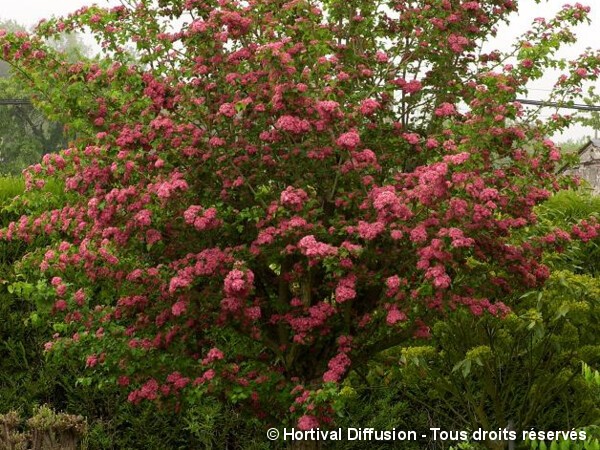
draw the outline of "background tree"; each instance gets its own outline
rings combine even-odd
[[[0,173],[9,174],[17,174],[30,165],[39,161],[44,154],[58,151],[67,147],[68,140],[61,123],[52,120],[32,105],[28,104],[9,105],[0,105]],[[5,61],[0,61],[0,99],[15,99],[30,100],[31,92],[26,86],[11,74],[10,66]],[[83,43],[80,37],[74,34],[67,34],[63,33],[50,40],[49,45],[69,60],[74,61],[85,57],[89,54],[89,50]],[[13,32],[24,32],[26,28],[13,21],[1,21],[0,30],[4,29]]]
[[[598,140],[598,133],[600,129],[600,112],[589,112],[584,115],[581,115],[574,120],[584,126],[592,128],[594,132],[594,138]],[[594,85],[589,88],[588,95],[584,100],[587,105],[594,106],[598,106],[600,103],[600,96],[595,93]]]

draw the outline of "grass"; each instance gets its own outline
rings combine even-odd
[[[0,176],[0,204],[5,204],[16,196],[22,194],[25,189],[25,183],[23,177],[5,176]]]

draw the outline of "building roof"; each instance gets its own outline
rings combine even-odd
[[[581,148],[577,151],[577,155],[581,156],[586,151],[590,148],[590,146],[597,148],[600,148],[600,139],[591,139],[591,138],[584,144],[583,144]],[[570,168],[568,164],[563,165],[558,171],[558,173],[562,173],[566,170]]]
[[[597,148],[600,148],[600,139],[589,139],[589,141],[585,144],[582,147],[578,152],[578,154],[581,154],[585,152],[591,144],[593,146]]]

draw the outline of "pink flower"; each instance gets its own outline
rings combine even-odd
[[[140,390],[140,394],[141,398],[145,398],[149,400],[153,400],[157,398],[157,394],[159,386],[157,380],[151,379],[145,383]]]
[[[298,422],[298,426],[297,424],[299,430],[308,430],[312,429],[317,428],[319,427],[319,423],[317,419],[313,416],[309,415],[303,415],[303,416],[299,418]]]
[[[219,108],[219,112],[220,114],[230,118],[236,115],[236,111],[235,106],[231,103],[223,103]]]
[[[463,36],[455,34],[451,34],[447,39],[451,49],[453,52],[458,53],[462,52],[466,46],[470,43],[469,39]]]
[[[328,362],[328,366],[329,370],[323,375],[323,382],[339,382],[342,376],[350,365],[351,361],[349,357],[344,352],[340,352],[333,358]]]
[[[427,233],[426,228],[422,225],[420,225],[411,230],[410,234],[410,238],[412,242],[419,243],[424,242],[427,238]]]
[[[224,282],[224,292],[229,297],[244,297],[249,293],[253,286],[254,276],[253,272],[250,270],[243,271],[238,269],[233,269],[226,275]]]
[[[289,185],[280,195],[280,201],[282,205],[290,207],[293,211],[300,211],[308,197],[307,193],[302,189],[296,189]]]
[[[436,265],[426,270],[425,277],[433,280],[433,285],[437,288],[442,289],[446,289],[450,287],[451,281],[450,277],[447,275],[444,267],[440,265]]]
[[[154,229],[150,229],[146,231],[146,242],[150,245],[154,244],[162,239],[162,236],[160,232]]]
[[[388,61],[388,57],[387,54],[382,51],[377,51],[375,55],[375,57],[376,61],[380,63],[384,63]]]
[[[214,208],[209,208],[204,210],[200,205],[191,205],[183,214],[186,223],[193,226],[196,230],[201,231],[213,229],[218,227],[222,224],[221,220],[217,219],[217,210]]]
[[[484,311],[481,305],[477,303],[472,303],[469,307],[473,315],[477,316],[481,316],[482,315]]]
[[[183,314],[187,309],[187,304],[183,301],[179,301],[172,305],[171,311],[174,316],[179,316]]]
[[[275,125],[276,128],[293,134],[300,134],[308,132],[311,129],[310,124],[307,120],[298,118],[298,117],[288,115],[280,116]]]
[[[473,10],[475,11],[480,9],[480,5],[478,1],[470,1],[463,3],[461,6],[462,9],[467,10]]]
[[[356,296],[355,286],[356,282],[356,275],[349,275],[339,281],[335,291],[335,298],[338,303],[342,303],[355,298]]]
[[[360,237],[364,239],[369,241],[374,239],[385,230],[385,223],[380,222],[369,223],[364,221],[359,221],[358,227],[358,232]]]
[[[254,306],[245,309],[244,314],[247,318],[253,321],[255,321],[261,318],[261,308],[258,306]]]
[[[217,136],[214,136],[210,138],[208,144],[212,147],[222,147],[226,142],[224,139]]]
[[[393,307],[388,312],[386,319],[386,323],[389,325],[393,325],[397,323],[397,322],[404,321],[407,319],[406,314],[398,310],[397,308]]]
[[[413,80],[404,84],[403,83],[402,89],[405,93],[410,94],[412,94],[418,92],[422,89],[422,84],[417,80]]]
[[[406,140],[409,144],[414,145],[418,144],[420,141],[420,137],[418,134],[414,133],[403,133],[402,137]]]
[[[521,62],[521,66],[525,68],[529,68],[533,67],[534,64],[532,60],[530,59],[525,59]]]
[[[360,138],[359,134],[355,131],[350,131],[339,136],[336,142],[340,147],[344,147],[350,149],[356,148],[360,143]]]
[[[445,155],[443,159],[443,161],[447,163],[451,163],[456,165],[461,164],[468,160],[470,156],[468,152],[463,152],[458,154],[452,155]]]
[[[455,106],[449,103],[442,103],[435,111],[435,115],[440,117],[454,115],[452,114],[456,114],[456,110]]]
[[[151,223],[151,219],[152,213],[150,210],[144,209],[136,213],[135,220],[139,226],[149,226]]]
[[[57,301],[56,301],[54,305],[54,308],[59,311],[63,311],[66,310],[67,306],[67,304],[65,300],[61,299]]]
[[[195,20],[189,25],[189,30],[194,33],[200,33],[204,32],[207,28],[207,27],[206,23],[202,20]]]
[[[324,118],[328,118],[332,116],[338,115],[339,111],[339,103],[335,101],[325,100],[327,101],[320,101],[316,102],[315,107],[320,116]]]
[[[86,367],[93,367],[97,365],[98,361],[99,360],[97,355],[91,355],[87,357],[86,362]]]
[[[320,242],[317,241],[313,235],[309,235],[304,237],[298,242],[298,246],[300,250],[305,256],[312,257],[323,257],[332,256],[337,254],[337,249],[331,245]]]
[[[376,110],[380,108],[380,103],[373,99],[366,99],[361,102],[360,110],[361,114],[365,115],[369,115],[373,114]]]
[[[221,360],[224,359],[224,355],[222,351],[215,347],[215,348],[210,349],[208,353],[207,354],[206,358],[203,359],[202,362],[205,365],[217,360]]]

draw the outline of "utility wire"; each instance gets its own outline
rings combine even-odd
[[[569,105],[561,103],[546,101],[523,99],[516,99],[516,101],[526,105],[531,105],[547,107],[551,107],[565,109],[572,109],[576,110],[597,112],[600,111],[600,105],[573,104]],[[30,105],[31,101],[27,99],[7,98],[0,98],[0,105]]]
[[[562,103],[553,102],[547,101],[531,100],[525,99],[516,99],[516,101],[523,104],[539,106],[548,107],[552,107],[564,109],[572,109],[584,111],[588,111],[595,112],[600,111],[600,105],[596,105],[576,104],[569,105]]]
[[[31,101],[27,99],[14,99],[6,98],[4,99],[0,98],[0,105],[31,105]]]

